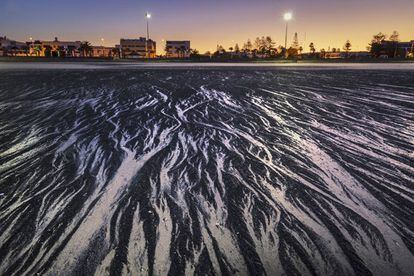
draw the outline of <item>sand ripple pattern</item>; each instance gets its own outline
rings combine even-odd
[[[414,275],[414,73],[409,71],[388,71],[251,69],[244,69],[66,70],[59,71],[35,70],[2,72],[0,76],[0,275],[7,275],[204,275]]]

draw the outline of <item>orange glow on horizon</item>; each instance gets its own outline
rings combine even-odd
[[[141,16],[151,10],[151,20],[150,24],[151,38],[157,42],[157,54],[163,54],[163,40],[191,40],[191,47],[202,53],[207,51],[214,52],[218,44],[227,49],[237,43],[241,49],[249,38],[253,43],[256,37],[271,36],[277,45],[284,45],[285,25],[284,14],[289,11],[293,14],[289,24],[288,45],[291,44],[294,33],[298,33],[299,42],[305,52],[309,51],[309,45],[312,41],[317,49],[342,48],[347,39],[351,40],[352,50],[365,50],[373,35],[379,32],[390,34],[395,30],[400,33],[400,40],[405,41],[414,40],[414,29],[411,24],[413,16],[414,0],[395,0],[391,6],[388,2],[369,0],[364,1],[352,0],[345,2],[319,0],[314,3],[302,0],[281,0],[277,2],[269,0],[263,0],[260,5],[252,5],[244,0],[230,0],[220,4],[208,1],[198,2],[183,0],[186,5],[166,5],[164,0],[139,4],[127,2],[117,3],[103,3],[98,10],[92,2],[81,8],[75,5],[62,13],[61,4],[49,6],[44,0],[40,0],[36,3],[24,2],[26,6],[11,7],[0,3],[0,23],[3,34],[19,41],[28,41],[29,37],[42,40],[52,40],[55,36],[62,40],[86,40],[95,45],[113,46],[119,43],[120,38],[135,38],[146,36],[146,22],[148,18]],[[101,37],[105,37],[105,41],[100,41]],[[37,24],[27,24],[30,22],[37,22]]]

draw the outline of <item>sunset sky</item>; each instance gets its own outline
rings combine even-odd
[[[145,12],[150,11],[153,16],[150,22],[151,37],[158,42],[158,53],[163,49],[161,39],[182,40],[191,40],[192,46],[202,52],[215,50],[217,43],[227,48],[237,43],[241,46],[249,38],[253,41],[255,37],[270,35],[280,45],[284,43],[284,23],[282,16],[285,11],[294,12],[294,19],[290,24],[289,40],[292,40],[294,32],[298,32],[301,43],[306,51],[310,42],[314,42],[317,48],[342,47],[346,40],[350,39],[354,50],[364,50],[374,33],[383,32],[388,34],[395,30],[399,31],[401,40],[414,40],[414,0],[350,0],[346,1],[332,0],[254,0],[225,0],[196,1],[192,0],[160,0],[156,1],[120,0],[73,0],[69,1],[41,0],[32,1],[22,0],[0,0],[0,34],[21,41],[27,41],[31,35],[34,39],[51,40],[56,36],[61,40],[87,40],[96,45],[101,45],[100,38],[104,37],[106,46],[112,46],[119,43],[119,38],[133,38],[145,35]]]

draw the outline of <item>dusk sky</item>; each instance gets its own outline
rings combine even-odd
[[[53,0],[0,0],[0,34],[21,41],[27,41],[31,35],[34,39],[51,40],[56,36],[61,40],[87,40],[96,45],[101,45],[100,38],[104,37],[106,46],[112,46],[119,43],[119,38],[133,38],[145,35],[145,12],[150,11],[153,16],[150,23],[151,37],[158,42],[158,53],[163,49],[161,39],[191,40],[192,46],[202,52],[215,50],[217,43],[227,48],[237,43],[241,46],[249,38],[253,41],[255,37],[271,35],[278,45],[284,44],[284,24],[282,16],[285,11],[293,11],[294,19],[290,24],[289,40],[292,40],[294,32],[298,32],[300,41],[306,51],[310,42],[314,42],[317,48],[342,47],[346,40],[350,39],[354,50],[364,50],[374,33],[383,32],[388,34],[395,30],[399,31],[401,40],[414,40],[414,0],[350,0],[346,1],[330,0],[261,0],[257,1],[237,0],[218,1],[164,0],[152,1],[112,0],[108,1],[88,0],[59,1]]]

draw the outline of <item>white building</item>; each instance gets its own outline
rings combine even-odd
[[[1,56],[5,55],[20,56],[24,56],[28,55],[28,47],[25,42],[20,42],[13,40],[10,39],[5,36],[4,37],[0,36],[0,54]]]
[[[57,37],[52,41],[36,41],[30,44],[31,54],[35,55],[44,56],[58,57],[63,56],[72,57],[76,57],[80,55],[79,50],[81,46],[81,41],[60,41]],[[40,45],[40,52],[38,53]]]
[[[145,37],[141,37],[138,39],[121,39],[120,42],[120,50],[122,58],[155,58],[156,54],[156,42],[150,39],[148,41]]]
[[[165,50],[167,58],[186,58],[190,57],[190,41],[166,41],[166,46]]]

